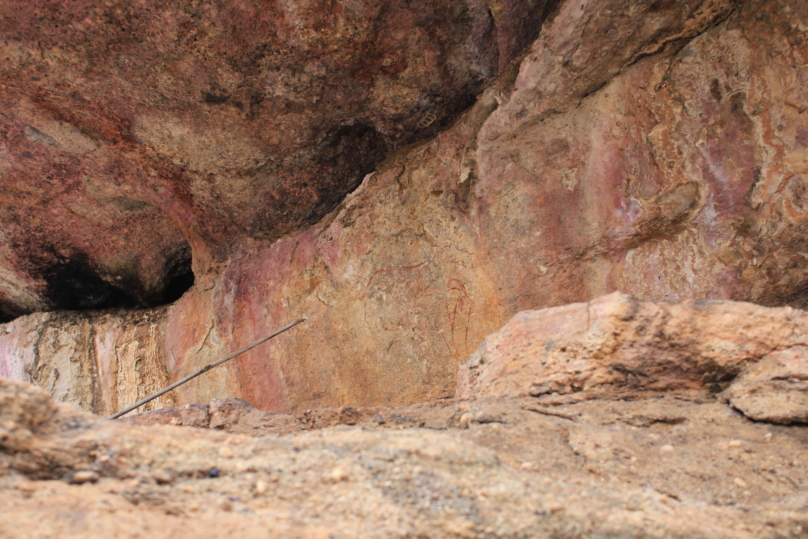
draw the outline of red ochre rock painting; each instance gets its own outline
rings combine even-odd
[[[167,379],[175,380],[305,314],[309,321],[174,392],[174,404],[241,396],[259,409],[292,412],[323,406],[404,404],[454,395],[458,365],[517,312],[586,301],[617,290],[645,300],[728,299],[777,306],[804,307],[808,204],[805,200],[808,92],[808,44],[803,35],[808,23],[808,6],[795,0],[633,2],[562,0],[523,57],[504,71],[452,125],[436,129],[433,137],[402,148],[379,164],[338,206],[309,228],[302,227],[276,238],[245,237],[234,243],[224,262],[199,275],[192,289],[153,320],[140,321],[112,313],[76,313],[93,329],[99,316],[121,318],[108,332],[107,342],[123,339],[127,324],[150,324],[160,339],[154,361],[164,363]],[[34,364],[44,381],[61,351],[42,353],[60,334],[34,339],[44,315],[35,313],[0,327],[3,374],[25,380]],[[79,368],[58,371],[64,383],[109,361],[100,347],[83,346],[84,353],[70,355]],[[115,410],[107,396],[85,400],[83,406],[105,413]],[[113,371],[94,391],[103,392],[125,382]],[[749,387],[767,384],[749,374]],[[147,338],[135,340],[146,351]]]
[[[443,273],[434,269],[435,264],[448,269],[451,263],[465,269],[471,264],[469,252],[457,252],[454,257],[443,252],[454,249],[448,245],[439,249],[427,261],[411,266],[396,266],[377,270],[372,276],[366,288],[363,299],[365,303],[365,320],[368,328],[395,334],[387,350],[396,345],[405,348],[411,356],[426,357],[449,354],[459,361],[470,353],[468,337],[474,303],[469,296],[463,281],[457,278],[449,278],[445,282]],[[443,349],[427,352],[425,348],[435,344],[442,345]],[[423,349],[417,352],[416,343]]]

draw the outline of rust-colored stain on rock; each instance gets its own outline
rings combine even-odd
[[[195,286],[166,310],[162,356],[169,379],[176,379],[304,314],[310,321],[176,392],[178,404],[239,396],[261,409],[295,413],[320,406],[404,404],[454,395],[457,370],[487,336],[520,311],[582,302],[618,290],[645,300],[728,299],[777,306],[805,307],[805,150],[808,140],[802,118],[807,101],[802,58],[808,55],[800,28],[808,27],[808,9],[799,1],[692,1],[671,3],[561,2],[515,64],[493,59],[475,102],[450,126],[445,121],[456,108],[433,109],[386,78],[402,77],[417,56],[439,86],[447,73],[427,62],[437,50],[454,51],[475,66],[488,57],[448,30],[435,33],[436,46],[423,54],[404,48],[388,62],[371,54],[346,75],[345,89],[373,78],[375,91],[361,106],[336,85],[320,96],[338,134],[327,135],[302,122],[307,107],[292,101],[323,75],[258,70],[254,77],[269,77],[278,95],[255,105],[262,129],[240,131],[240,139],[222,136],[234,125],[253,121],[238,85],[198,88],[200,77],[167,91],[189,92],[187,110],[160,117],[132,124],[137,152],[161,166],[139,176],[166,194],[146,200],[129,194],[119,205],[153,216],[170,215],[194,254]],[[286,148],[307,148],[330,163],[359,163],[375,146],[372,133],[354,121],[346,131],[343,112],[367,106],[380,115],[365,121],[385,140],[384,154],[408,140],[426,139],[354,169],[355,191],[311,183],[327,170],[289,150],[272,182],[251,181],[282,161],[270,159],[249,167],[283,140]],[[284,13],[300,21],[304,30],[283,30],[311,50],[329,48],[308,21],[315,13]],[[28,137],[89,148],[86,140],[36,124]],[[11,376],[27,379],[22,366],[33,362],[29,345],[3,361]],[[20,317],[0,340],[16,339],[31,323]],[[263,229],[256,212],[221,209],[261,206],[271,227]],[[424,14],[391,7],[416,28]],[[347,64],[353,56],[335,44],[328,52]],[[271,121],[267,115],[282,103],[291,106]],[[14,292],[40,302],[23,283]],[[476,32],[470,7],[462,27]],[[321,24],[347,24],[342,14]],[[379,112],[407,105],[407,114]],[[24,282],[24,274],[14,273],[6,282]],[[259,64],[274,54],[267,48]]]
[[[11,0],[0,5],[0,105],[4,111],[0,119],[0,223],[4,232],[0,249],[0,317],[5,320],[30,312],[45,310],[151,306],[176,300],[177,278],[187,286],[192,265],[198,278],[226,260],[239,240],[251,237],[274,239],[318,221],[393,150],[418,138],[433,135],[473,102],[474,96],[535,38],[551,3],[543,0],[509,0],[500,4],[500,16],[495,19],[482,2],[289,2],[244,0],[179,4],[158,0],[146,2],[34,2]]]

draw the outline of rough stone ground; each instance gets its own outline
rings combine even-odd
[[[401,408],[382,407],[309,410],[297,417],[255,410],[238,398],[144,414],[125,421],[107,421],[65,404],[55,405],[40,388],[0,378],[0,533],[0,537],[363,537],[469,537],[704,537],[717,538],[808,537],[808,429],[803,425],[775,425],[751,421],[713,396],[685,392],[642,399],[591,400],[551,407],[532,397],[439,401]],[[205,425],[214,429],[166,425],[132,426],[159,422]]]

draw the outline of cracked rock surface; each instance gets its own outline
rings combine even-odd
[[[717,400],[676,394],[636,401],[602,399],[548,407],[529,397],[436,402],[398,409],[311,410],[307,415],[312,421],[282,435],[254,429],[252,437],[230,432],[237,422],[218,423],[219,431],[177,426],[134,427],[94,417],[67,405],[56,406],[42,390],[17,382],[0,380],[0,499],[5,509],[0,516],[1,537],[211,537],[263,534],[271,530],[274,537],[436,537],[690,537],[753,538],[805,537],[808,533],[808,440],[805,427],[753,423]]]

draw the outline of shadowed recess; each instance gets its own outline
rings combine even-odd
[[[42,298],[49,303],[49,310],[68,310],[75,311],[109,309],[155,307],[175,302],[193,286],[195,279],[191,268],[192,259],[190,246],[186,245],[168,258],[165,265],[162,279],[148,286],[138,278],[137,272],[130,273],[124,268],[117,274],[102,274],[85,253],[77,252],[65,255],[57,254],[53,248],[44,247],[34,272],[43,283]],[[7,301],[0,300],[0,323],[7,323],[28,312]]]
[[[91,309],[120,308],[130,308],[137,305],[137,301],[124,291],[103,280],[88,261],[85,255],[79,254],[68,258],[59,257],[42,270],[42,276],[46,282],[46,295],[56,309],[82,310]]]
[[[167,273],[167,283],[163,291],[162,304],[172,303],[183,297],[181,296],[193,286],[195,279],[191,266],[192,261],[190,251],[190,249],[186,249],[174,262]]]

